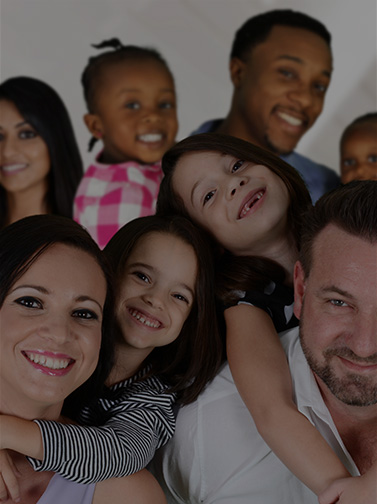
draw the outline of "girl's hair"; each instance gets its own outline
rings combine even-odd
[[[48,190],[46,196],[46,201],[51,213],[72,218],[74,196],[83,174],[82,162],[71,122],[65,105],[55,90],[45,83],[37,79],[29,77],[15,77],[7,80],[0,85],[0,100],[6,100],[14,104],[20,114],[36,131],[47,145],[51,166],[48,178]],[[0,228],[4,226],[7,220],[7,208],[4,188],[0,186]]]
[[[101,268],[106,279],[107,287],[107,293],[103,313],[102,338],[98,364],[92,376],[66,399],[63,410],[66,415],[74,418],[82,408],[83,404],[90,398],[101,393],[101,389],[113,363],[113,323],[112,308],[113,304],[112,281],[110,270],[102,253],[97,245],[84,228],[69,218],[51,215],[36,215],[23,218],[6,227],[0,231],[0,310],[7,295],[14,284],[46,250],[55,244],[64,244],[81,250],[92,256]],[[59,263],[55,266],[59,269]]]
[[[288,210],[288,222],[290,223],[292,236],[297,249],[300,250],[300,239],[304,213],[311,204],[310,195],[301,176],[295,169],[271,152],[240,139],[226,135],[213,133],[206,133],[189,137],[178,143],[165,153],[162,160],[162,166],[164,177],[161,183],[157,204],[157,214],[180,214],[190,218],[182,199],[173,188],[173,176],[176,165],[183,156],[192,152],[217,152],[266,166],[282,179],[289,193],[290,203]],[[217,263],[216,294],[221,301],[226,304],[234,302],[237,297],[237,290],[262,289],[272,280],[280,282],[284,280],[285,274],[283,268],[274,261],[261,257],[235,256],[226,250]]]
[[[178,216],[149,216],[135,219],[124,226],[116,233],[105,247],[104,252],[113,268],[113,272],[118,284],[123,281],[125,265],[133,249],[141,238],[154,232],[172,235],[180,239],[192,247],[196,255],[198,267],[195,288],[195,297],[191,311],[183,326],[180,334],[176,340],[165,346],[155,348],[143,363],[141,367],[148,366],[148,376],[155,374],[162,376],[172,385],[172,391],[177,392],[181,403],[186,404],[195,400],[208,381],[214,377],[222,360],[223,344],[221,340],[218,325],[215,300],[214,285],[213,259],[209,242],[206,238],[205,234],[185,218]],[[118,338],[123,337],[118,329]],[[175,260],[173,255],[170,260]]]
[[[340,143],[340,148],[342,148],[344,143],[348,136],[353,130],[355,128],[361,125],[368,125],[376,127],[377,125],[377,112],[369,112],[358,117],[353,120],[344,130],[341,136]]]
[[[96,56],[90,57],[86,66],[82,74],[81,81],[83,87],[85,102],[90,113],[95,113],[96,107],[96,100],[100,82],[103,71],[112,65],[132,61],[142,61],[153,60],[161,64],[169,74],[174,82],[174,78],[167,63],[158,51],[152,48],[143,47],[132,45],[123,45],[116,37],[102,42],[96,45],[92,43],[92,47],[99,49],[108,48],[112,49]],[[92,137],[89,142],[89,146],[88,150],[91,151],[98,138]]]

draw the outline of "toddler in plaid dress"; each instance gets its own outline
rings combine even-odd
[[[112,39],[94,47],[112,47],[113,49],[90,59],[83,73],[82,80],[88,112],[83,118],[92,136],[89,145],[89,151],[99,138],[103,143],[103,149],[86,171],[76,193],[74,204],[74,219],[85,227],[102,249],[113,235],[126,223],[138,217],[154,214],[157,197],[162,176],[160,161],[164,153],[173,145],[178,127],[174,80],[166,62],[156,50],[134,46],[123,46],[118,39]]]

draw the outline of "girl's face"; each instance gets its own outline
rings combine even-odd
[[[131,61],[110,66],[104,70],[98,89],[96,99],[96,114],[88,114],[85,118],[86,123],[93,135],[104,142],[104,151],[102,157],[103,163],[122,163],[130,160],[134,160],[144,163],[154,163],[160,160],[165,152],[173,145],[178,127],[176,112],[176,100],[174,83],[170,74],[162,64],[153,60],[145,61]]]
[[[355,126],[347,135],[343,143],[341,150],[341,180],[344,184],[354,180],[377,180],[377,123],[373,125],[368,123]]]
[[[40,412],[44,417],[58,415],[64,399],[90,377],[97,365],[101,341],[102,314],[106,296],[106,282],[102,271],[95,259],[85,252],[76,248],[62,244],[55,244],[46,250],[13,285],[8,293],[0,310],[0,336],[1,346],[0,369],[1,391],[1,411],[28,417],[31,412]]]
[[[42,188],[47,192],[48,184],[48,175],[50,171],[50,158],[47,146],[44,141],[35,130],[20,114],[17,108],[12,102],[5,100],[0,100],[0,183],[8,193],[22,193],[29,190]]]
[[[264,255],[269,246],[287,235],[287,213],[289,205],[289,197],[287,189],[283,181],[267,167],[216,152],[196,152],[183,155],[176,165],[172,181],[174,190],[183,200],[185,207],[191,218],[208,230],[220,244],[235,255]]]
[[[116,305],[116,318],[124,339],[124,343],[129,347],[146,351],[146,355],[156,347],[167,345],[172,342],[178,337],[194,303],[195,290],[198,267],[196,255],[192,247],[177,237],[166,233],[151,232],[141,238],[136,244],[125,265],[125,271],[118,290]]]

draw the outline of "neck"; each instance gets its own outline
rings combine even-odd
[[[316,377],[322,396],[340,435],[345,445],[361,474],[365,473],[373,464],[377,462],[377,404],[363,407],[347,405],[336,398],[322,381]]]
[[[47,184],[42,186],[34,187],[27,190],[15,193],[7,193],[7,202],[9,219],[8,220],[8,225],[22,218],[32,215],[48,213],[49,209],[45,200],[47,191]]]
[[[116,348],[116,354],[115,363],[107,381],[108,385],[113,385],[133,376],[140,368],[143,362],[150,353],[151,353],[152,349],[140,349],[129,346],[125,344],[119,344]]]

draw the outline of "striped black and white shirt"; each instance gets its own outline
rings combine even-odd
[[[110,387],[106,398],[101,398],[94,407],[86,408],[81,412],[79,419],[80,425],[64,424],[52,421],[35,420],[41,431],[43,441],[44,461],[27,458],[36,471],[53,471],[72,481],[88,484],[114,477],[120,477],[132,474],[144,468],[152,459],[156,450],[165,444],[173,436],[175,426],[174,406],[176,395],[168,391],[169,386],[155,375],[140,381],[133,377]]]

